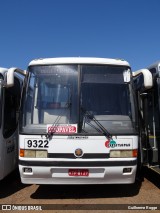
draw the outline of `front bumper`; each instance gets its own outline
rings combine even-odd
[[[19,169],[22,183],[29,184],[130,184],[135,182],[135,179],[137,167],[137,162],[136,158],[131,160],[111,161],[81,161],[77,162],[73,161],[30,161],[20,160],[19,165]],[[68,169],[89,169],[89,176],[68,176]],[[132,170],[129,172],[124,172],[124,168],[129,168]],[[24,171],[25,168],[31,168],[31,172]]]

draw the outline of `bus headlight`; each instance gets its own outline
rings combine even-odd
[[[126,158],[137,157],[137,153],[138,153],[137,149],[133,150],[110,150],[110,158]]]
[[[48,152],[47,154],[47,150],[28,150],[20,149],[20,157],[33,158],[47,158]]]
[[[36,153],[36,158],[47,158],[47,151],[45,150],[46,151],[42,150],[44,151],[41,150],[37,150]]]
[[[37,157],[36,156],[36,151],[34,150],[24,150],[24,157],[33,158]]]

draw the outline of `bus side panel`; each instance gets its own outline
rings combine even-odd
[[[15,169],[18,165],[18,158],[17,154],[18,150],[18,142],[17,137],[18,139],[17,130],[12,136],[7,139],[3,139],[4,147],[4,157],[5,161],[4,165],[5,163],[4,170],[4,176],[6,176]]]
[[[0,133],[0,180],[2,180],[4,176],[4,141],[3,140],[1,130]]]

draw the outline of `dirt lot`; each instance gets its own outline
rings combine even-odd
[[[11,205],[12,211],[17,208],[21,208],[21,210],[26,210],[34,208],[39,208],[45,210],[42,212],[54,212],[65,212],[77,212],[77,210],[82,210],[78,212],[88,212],[88,210],[99,212],[117,212],[117,210],[121,210],[120,212],[124,212],[123,210],[127,210],[126,212],[139,212],[139,204],[142,209],[148,205],[150,207],[156,207],[156,204],[160,204],[160,177],[149,170],[145,169],[143,174],[145,175],[144,179],[141,183],[137,183],[132,185],[81,185],[58,185],[60,186],[54,185],[23,185],[20,181],[18,170],[10,175],[2,181],[0,183],[0,204],[4,205]],[[49,205],[43,205],[44,204],[51,204]],[[13,211],[16,212],[21,212],[19,211]],[[121,204],[126,204],[124,206]]]

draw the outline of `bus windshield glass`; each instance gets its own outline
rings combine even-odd
[[[23,118],[21,131],[25,133],[31,133],[42,134],[46,133],[46,126],[49,125],[55,126],[56,125],[77,125],[77,129],[76,133],[83,134],[102,134],[102,131],[93,120],[96,119],[108,131],[112,134],[131,134],[135,133],[135,126],[136,118],[134,109],[135,105],[132,91],[130,83],[124,83],[124,72],[128,71],[129,67],[108,65],[84,65],[72,64],[70,65],[45,65],[29,66],[29,79],[28,86],[26,90],[26,95],[23,113]],[[88,114],[93,116],[87,116]]]

